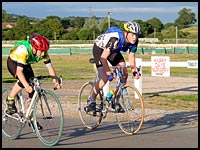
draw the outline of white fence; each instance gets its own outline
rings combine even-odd
[[[140,58],[136,58],[136,64],[138,68],[140,65],[141,71],[141,77],[138,79],[134,79],[134,86],[138,89],[142,96],[142,68],[143,66],[147,67],[151,67],[152,66],[152,62],[150,61],[142,61],[142,59]],[[198,60],[189,60],[185,62],[178,62],[170,61],[169,63],[170,67],[181,67],[194,68],[198,68]],[[107,94],[109,91],[109,80],[106,85],[103,88],[104,93]],[[135,98],[138,98],[138,96],[136,93]],[[130,63],[126,62],[127,65],[130,65],[128,64]]]

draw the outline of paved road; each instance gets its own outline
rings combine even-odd
[[[51,147],[54,148],[198,148],[198,124],[176,124],[172,123],[166,124],[159,123],[155,121],[149,121],[145,122],[141,131],[136,135],[132,135],[132,136],[124,134],[119,128],[116,122],[110,122],[106,121],[102,122],[101,126],[94,130],[89,130],[84,127],[83,126],[79,118],[71,119],[73,118],[69,118],[65,120],[64,133],[58,145]],[[33,133],[27,125],[22,132],[20,137],[14,141],[10,141],[2,137],[2,148],[49,148],[41,143],[37,137],[35,133]]]

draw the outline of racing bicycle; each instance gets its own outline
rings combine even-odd
[[[108,113],[110,112],[114,112],[115,116],[115,118],[121,130],[125,133],[129,135],[132,135],[138,133],[142,126],[144,121],[144,115],[145,111],[143,97],[135,86],[129,84],[125,84],[123,81],[122,76],[122,70],[123,70],[122,66],[117,66],[113,67],[113,71],[116,75],[115,80],[117,80],[117,82],[115,90],[111,100],[107,102],[106,96],[103,90],[100,90],[100,91],[97,96],[96,101],[96,114],[94,117],[93,112],[85,108],[88,106],[88,101],[93,91],[93,88],[95,84],[98,80],[99,79],[98,72],[96,74],[94,81],[84,83],[80,89],[78,97],[78,110],[80,118],[85,127],[89,129],[95,129],[101,124],[102,120],[106,118]],[[124,112],[119,112],[119,105],[123,108]],[[94,59],[92,57],[89,61],[90,63],[94,63]],[[140,75],[140,68],[137,68]],[[114,108],[114,110],[113,111],[109,108]]]
[[[2,88],[2,135],[7,138],[11,140],[17,139],[19,137],[23,127],[28,123],[32,129],[37,135],[41,142],[47,146],[52,146],[57,144],[62,136],[64,124],[64,116],[62,107],[58,97],[53,91],[45,89],[41,87],[42,82],[41,80],[45,81],[44,79],[52,78],[56,78],[58,82],[62,86],[62,76],[58,77],[54,76],[47,75],[49,76],[40,76],[34,77],[30,79],[30,83],[34,90],[34,94],[32,98],[29,98],[28,106],[26,106],[28,100],[26,99],[23,90],[15,96],[15,104],[17,108],[17,113],[11,114],[13,115],[9,114],[5,111],[7,110],[6,99],[11,90],[11,87],[6,87]],[[53,89],[56,90],[56,88]]]

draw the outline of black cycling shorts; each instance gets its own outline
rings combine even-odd
[[[121,62],[125,62],[124,58],[120,52],[121,51],[112,53],[109,55],[107,60],[109,61],[112,66],[116,66],[117,65]],[[95,62],[97,68],[100,67],[102,67],[103,66],[101,60],[100,60],[102,52],[103,52],[103,49],[99,48],[96,44],[94,44],[93,49],[93,54]]]
[[[8,57],[7,62],[7,66],[8,70],[14,78],[18,79],[17,75],[16,77],[16,72],[18,64],[15,60],[14,62],[10,57]],[[29,84],[29,79],[32,77],[34,77],[34,73],[30,64],[28,65],[24,65],[20,64],[20,66],[23,66],[23,72],[26,80]],[[18,84],[20,87],[24,88],[23,84],[19,81]]]

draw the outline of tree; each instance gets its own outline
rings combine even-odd
[[[178,12],[179,16],[175,21],[174,24],[180,29],[184,28],[190,25],[195,24],[197,20],[195,18],[195,13],[191,11],[191,9],[184,8]]]
[[[159,32],[164,28],[163,23],[157,18],[155,17],[146,21],[147,23],[148,21],[149,25],[150,23],[153,28],[154,30],[155,28],[157,32]]]
[[[16,25],[14,28],[15,36],[16,41],[18,38],[18,40],[20,39],[24,39],[29,35],[30,35],[31,30],[32,26],[29,21],[29,18],[25,18],[25,17],[21,19],[19,19],[17,20]]]
[[[42,29],[41,33],[42,31],[44,36],[45,34],[46,38],[47,36],[49,40],[60,40],[62,35],[64,32],[64,28],[61,22],[61,19],[58,17],[53,16],[49,16],[41,22],[39,23],[42,25]]]
[[[2,22],[10,22],[12,18],[9,14],[7,14],[5,10],[2,10]]]
[[[174,23],[171,23],[169,22],[164,25],[164,29],[167,29],[172,26],[175,26]]]
[[[139,19],[137,20],[132,20],[140,24],[141,30],[140,38],[141,36],[141,38],[149,36],[147,35],[150,34],[154,32],[152,25],[147,22],[148,21],[143,21]]]
[[[71,26],[70,23],[70,19],[68,18],[64,18],[61,20],[62,26],[63,24],[64,29],[66,29]]]
[[[82,28],[85,22],[85,19],[82,17],[75,17],[74,20],[74,27],[79,29]]]

